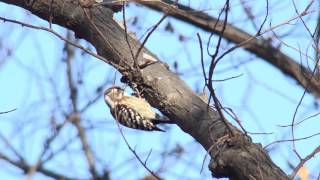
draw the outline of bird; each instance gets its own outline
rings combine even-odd
[[[159,114],[153,111],[151,105],[143,98],[133,96],[125,95],[125,90],[117,86],[112,86],[104,91],[104,99],[106,103],[109,107],[112,115],[120,124],[129,128],[142,130],[147,131],[159,131],[166,132],[155,125],[164,123],[169,124],[175,124],[175,122],[168,119],[167,117],[159,115]]]

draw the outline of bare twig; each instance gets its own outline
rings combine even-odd
[[[213,97],[213,100],[218,113],[221,119],[221,120],[225,125],[231,135],[234,136],[235,134],[234,130],[231,127],[229,123],[224,116],[224,115],[221,110],[222,106],[219,100],[216,95],[215,90],[214,91],[212,80],[214,71],[216,66],[218,62],[218,60],[216,60],[216,58],[219,52],[220,46],[222,39],[223,36],[221,35],[223,34],[226,27],[227,22],[228,18],[229,4],[229,0],[227,0],[224,7],[221,12],[225,11],[225,17],[224,22],[221,33],[219,36],[215,51],[216,52],[212,55],[208,54],[211,56],[211,63],[209,68],[208,81],[207,83],[206,81],[206,86],[207,86],[210,93],[210,96],[208,97]],[[208,44],[210,42],[209,40]],[[208,105],[210,103],[209,101]]]
[[[149,168],[146,163],[147,163],[147,162],[148,157],[144,163],[143,161],[136,152],[130,145],[123,132],[118,121],[116,120],[115,120],[119,131],[123,140],[125,141],[125,143],[129,149],[140,163],[150,174],[156,178],[156,179],[161,180],[161,178],[157,175],[150,169]],[[117,113],[114,114],[116,115],[115,119],[117,119]],[[151,150],[148,156],[149,157],[151,152]]]
[[[288,139],[275,141],[265,146],[264,149],[266,149],[270,146],[274,144],[279,143],[286,142],[299,141],[311,138],[317,136],[319,136],[320,134],[320,133],[318,133],[308,136],[300,138],[292,139]]]
[[[292,173],[289,177],[291,178],[289,179],[294,179],[294,178],[299,170],[306,162],[312,158],[318,153],[320,153],[320,146],[316,147],[318,148],[315,148],[313,152],[312,152],[300,161],[299,163],[294,169]]]
[[[125,34],[125,38],[131,54],[133,62],[134,62],[134,65],[137,70],[139,70],[139,65],[137,61],[137,60],[134,55],[133,50],[129,41],[127,27],[126,21],[126,17],[125,15],[126,13],[125,8],[126,10],[125,4],[125,0],[123,3],[123,14],[122,12],[123,16],[122,15],[123,19],[123,22]]]
[[[294,138],[295,140],[294,126],[297,114],[300,106],[311,84],[311,81],[315,75],[315,74],[317,71],[318,64],[320,59],[316,59],[316,62],[312,72],[311,77],[306,77],[310,79],[307,82],[306,86],[304,87],[304,91],[295,109],[292,120],[291,125],[292,144],[294,153],[297,155],[300,160],[301,160],[301,157],[296,149],[295,143]],[[294,0],[292,0],[294,7],[299,18],[302,22],[305,28],[314,42],[315,46],[318,46],[317,40],[314,39],[314,36],[311,32],[306,24],[302,18],[303,15],[307,13],[309,9],[313,2],[314,1],[310,1],[310,3],[306,6],[305,10],[301,13],[299,13],[295,4]]]
[[[78,44],[76,44],[63,37],[63,36],[49,28],[38,26],[33,25],[19,21],[6,18],[2,17],[0,17],[0,20],[2,20],[5,22],[10,22],[16,24],[18,24],[24,27],[32,28],[33,29],[46,31],[50,33],[51,33],[60,39],[75,47],[80,49],[86,53],[109,64],[116,68],[116,69],[121,70],[122,70],[121,66],[118,65],[113,63],[113,62],[107,60],[103,57],[97,54],[92,52],[84,47]]]
[[[98,33],[109,46],[109,47],[113,49],[113,51],[117,53],[117,55],[120,59],[120,61],[124,63],[130,71],[131,67],[127,62],[128,61],[123,60],[123,57],[118,53],[120,52],[116,51],[104,35],[99,29],[96,24],[92,21],[89,14],[86,9],[83,8],[83,11],[91,24],[96,30]],[[116,68],[116,69],[121,71],[122,69],[122,71],[127,70],[123,68],[117,64],[116,64],[111,61],[106,61],[108,60],[104,61],[108,63],[108,64],[112,63],[110,64]]]
[[[305,118],[294,124],[284,125],[278,125],[281,127],[287,127],[296,126],[302,123],[307,120],[315,117],[320,115],[320,113],[316,113],[314,114],[309,116]]]
[[[141,44],[136,53],[134,59],[137,59],[141,51],[144,47],[145,44],[151,35],[163,21],[168,15],[166,14],[164,14],[161,19],[157,22],[149,32]]]
[[[237,44],[224,53],[220,55],[220,58],[238,48],[242,47],[260,57],[273,65],[280,70],[285,74],[295,79],[302,87],[306,87],[306,82],[310,80],[306,77],[311,77],[311,72],[307,69],[294,61],[293,59],[281,52],[278,48],[274,47],[266,40],[260,39],[256,39],[266,33],[283,26],[303,16],[319,11],[319,9],[312,9],[298,16],[294,16],[283,22],[275,25],[255,35],[251,35],[236,27],[231,24],[227,24],[227,31],[224,32],[223,37],[228,40]],[[156,2],[147,4],[141,3],[149,7],[158,11],[167,12],[171,16],[175,18],[183,21],[203,29],[204,30],[211,33],[212,32],[219,35],[221,34],[224,22],[203,12],[194,10],[194,9],[178,3],[176,6],[170,6],[174,3],[169,0],[165,3],[161,2],[161,3]],[[313,78],[315,79],[311,79],[311,85],[308,90],[316,96],[320,97],[319,89],[320,85],[319,79]],[[300,73],[297,69],[301,69],[305,74]],[[268,53],[271,51],[273,52],[272,54]]]
[[[2,112],[0,112],[0,114],[4,114],[12,112],[16,110],[16,108],[14,109]]]
[[[150,174],[156,178],[156,179],[161,180],[161,178],[157,175],[146,165],[147,161],[143,162],[142,160],[133,148],[132,148],[127,140],[124,135],[118,121],[116,121],[121,135],[126,144],[129,149],[134,155],[136,158],[140,163]]]

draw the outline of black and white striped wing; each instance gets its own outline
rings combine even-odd
[[[143,130],[147,131],[151,131],[155,130],[160,131],[164,131],[155,126],[155,125],[153,122],[147,119],[146,119],[133,109],[122,104],[118,104],[112,112],[111,112],[115,119],[121,124],[125,126],[130,128]]]

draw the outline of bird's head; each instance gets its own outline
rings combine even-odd
[[[124,94],[124,90],[121,88],[117,86],[114,86],[110,88],[106,90],[105,90],[104,94],[104,98],[106,103],[110,108],[114,108],[122,99]]]

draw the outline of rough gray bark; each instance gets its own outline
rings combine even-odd
[[[210,168],[214,177],[228,177],[231,179],[288,179],[285,173],[272,162],[265,151],[261,147],[261,145],[252,143],[250,139],[242,134],[234,128],[238,135],[235,137],[226,136],[228,132],[225,125],[220,119],[217,113],[212,109],[208,109],[207,104],[203,101],[175,74],[169,70],[165,64],[160,61],[142,68],[139,74],[132,71],[133,62],[131,54],[125,39],[125,33],[112,18],[112,11],[106,8],[101,7],[97,7],[89,9],[84,9],[75,3],[73,4],[63,0],[53,0],[52,9],[53,22],[74,31],[78,38],[82,38],[88,41],[97,49],[98,54],[106,58],[110,62],[114,63],[114,66],[133,83],[137,85],[139,89],[143,91],[148,101],[155,107],[170,118],[176,120],[178,125],[182,130],[195,138],[209,153],[211,157]],[[51,0],[35,0],[27,5],[25,0],[2,0],[0,1],[19,6],[30,11],[44,20],[48,20],[50,15],[50,8]],[[133,51],[135,53],[140,45],[137,41],[129,37],[130,44],[134,46]],[[143,52],[153,56],[147,49],[143,49],[139,56],[138,61],[143,64],[145,60],[142,56]],[[86,17],[86,11],[90,18]]]

